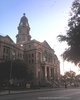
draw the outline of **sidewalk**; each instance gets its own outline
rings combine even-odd
[[[26,90],[19,90],[15,91],[11,90],[10,93],[11,94],[9,94],[9,90],[2,91],[0,92],[0,96],[3,95],[5,95],[15,94],[22,93],[27,93],[38,92],[47,91],[51,91],[61,89],[63,88],[43,88],[45,89],[40,88],[42,89],[38,89]]]

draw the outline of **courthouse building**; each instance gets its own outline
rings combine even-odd
[[[55,53],[54,52],[54,51],[47,42],[47,41],[40,42],[34,39],[32,41],[30,33],[30,28],[27,17],[26,18],[25,14],[21,17],[20,22],[18,28],[18,33],[16,37],[16,43],[14,43],[14,42],[8,35],[6,36],[0,36],[0,62],[4,62],[6,60],[11,60],[13,55],[15,59],[20,59],[25,61],[27,66],[27,68],[28,66],[31,72],[32,70],[33,74],[33,84],[40,85],[52,82],[53,79],[55,83],[56,82],[59,81],[60,75],[60,63]]]

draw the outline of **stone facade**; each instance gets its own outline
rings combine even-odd
[[[6,36],[0,36],[0,62],[3,62],[7,60],[7,61],[12,59],[14,55],[14,59],[23,59],[23,49],[18,47],[12,40],[8,35]]]
[[[60,63],[57,57],[54,52],[54,51],[49,45],[46,41],[40,42],[36,40],[35,39],[31,40],[30,32],[30,28],[27,17],[25,15],[25,13],[21,18],[18,28],[18,33],[16,37],[16,42],[15,44],[9,36],[2,37],[4,36],[0,36],[0,62],[7,60],[10,60],[13,54],[15,58],[16,59],[20,59],[25,60],[26,63],[30,70],[31,71],[33,72],[33,78],[34,76],[33,83],[33,84],[40,85],[46,85],[44,84],[49,83],[53,81],[54,79],[54,81],[58,81],[60,77]]]

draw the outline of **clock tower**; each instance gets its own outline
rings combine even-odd
[[[30,29],[27,17],[25,16],[25,12],[21,18],[18,28],[18,33],[16,37],[16,43],[20,45],[31,40],[31,37],[29,33]]]

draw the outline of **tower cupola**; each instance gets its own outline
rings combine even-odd
[[[21,25],[25,26],[29,26],[27,16],[26,18],[25,14],[24,12],[23,17],[21,17],[20,24]]]
[[[25,15],[25,13],[24,13],[20,20],[20,22],[18,28],[18,33],[16,37],[17,42],[16,40],[17,44],[24,44],[22,43],[27,42],[31,40],[31,37],[29,33],[30,29],[27,17]]]

